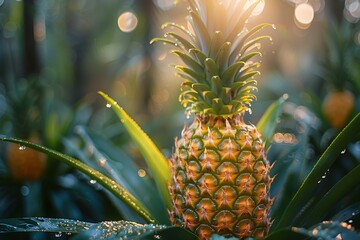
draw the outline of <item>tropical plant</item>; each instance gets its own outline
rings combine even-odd
[[[59,232],[71,235],[77,233],[72,239],[221,239],[234,235],[231,239],[260,237],[267,239],[360,239],[359,233],[355,230],[360,211],[359,202],[359,184],[360,164],[339,178],[334,185],[325,188],[318,182],[325,181],[324,177],[342,152],[360,138],[360,114],[356,115],[350,123],[343,129],[313,166],[289,202],[281,206],[281,211],[271,212],[268,186],[271,182],[268,171],[270,167],[265,153],[267,148],[260,138],[260,134],[270,143],[284,103],[283,97],[270,106],[256,126],[245,124],[242,120],[242,115],[254,97],[251,92],[256,81],[248,78],[257,73],[251,69],[257,66],[245,61],[260,54],[250,52],[246,55],[246,50],[265,37],[248,38],[267,25],[259,25],[248,32],[242,32],[234,43],[235,51],[244,51],[243,55],[232,55],[236,61],[228,61],[231,43],[220,41],[228,35],[212,30],[217,29],[208,13],[218,7],[213,1],[203,1],[189,0],[193,33],[176,24],[167,24],[195,38],[194,42],[189,42],[176,33],[166,33],[179,41],[158,39],[181,48],[173,53],[181,57],[187,67],[177,67],[180,71],[180,75],[187,79],[183,85],[184,89],[180,98],[190,111],[195,113],[194,123],[184,130],[182,139],[177,141],[173,158],[169,163],[147,134],[142,130],[112,98],[100,91],[100,95],[107,101],[106,106],[114,110],[127,131],[143,155],[153,181],[147,181],[155,190],[151,195],[159,195],[158,201],[147,201],[147,196],[135,189],[134,182],[115,173],[110,157],[116,155],[110,144],[84,132],[87,143],[92,143],[92,149],[98,153],[95,158],[99,164],[91,167],[79,160],[48,148],[23,140],[2,136],[1,140],[25,146],[47,154],[53,158],[66,163],[89,176],[91,180],[101,185],[124,204],[123,211],[128,213],[129,220],[134,216],[138,216],[139,221],[110,221],[95,223],[64,219],[30,218],[4,219],[0,221],[0,233],[19,232]],[[234,19],[240,18],[239,23],[225,20],[226,11],[218,15],[219,19],[232,24],[239,32],[229,32],[230,40],[234,39],[243,28],[247,18],[256,4],[244,10],[242,15],[233,15]],[[192,200],[197,198],[203,188],[203,194],[208,194],[203,202],[208,201],[200,210],[204,214],[197,218],[198,210]],[[281,177],[294,173],[283,167],[288,163],[280,161],[276,164],[279,171],[271,173]],[[128,168],[122,171],[136,175],[140,174],[127,163]],[[175,226],[168,225],[166,208],[170,208],[170,219]],[[240,163],[245,160],[245,165],[232,162],[234,151]],[[192,178],[187,173],[193,167],[194,171]],[[244,7],[246,0],[234,5]],[[195,178],[200,180],[199,187],[193,182]],[[212,165],[214,161],[219,171],[214,171]],[[220,193],[216,189],[218,185],[216,181],[220,181]],[[220,143],[207,146],[212,140]],[[215,38],[205,37],[210,33],[214,34]],[[224,78],[228,80],[227,85],[222,86]],[[270,229],[270,215],[274,222]],[[231,209],[228,202],[235,206],[235,210]],[[203,144],[210,150],[199,147]],[[175,201],[182,198],[180,205]],[[235,136],[245,136],[244,140]],[[245,157],[239,157],[241,151]],[[240,190],[236,185],[244,186]],[[231,178],[235,173],[240,175]],[[286,189],[284,185],[279,191]],[[251,188],[251,193],[245,190]],[[144,189],[144,185],[137,188]],[[212,212],[219,211],[218,215]],[[234,197],[232,188],[236,193]]]

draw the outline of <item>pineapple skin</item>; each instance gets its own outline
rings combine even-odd
[[[194,232],[203,240],[209,239],[213,233],[228,237],[236,237],[243,239],[250,237],[260,238],[266,236],[271,225],[269,211],[272,201],[269,196],[269,190],[272,179],[269,174],[270,167],[266,154],[265,147],[260,134],[254,125],[245,124],[241,113],[230,117],[196,115],[193,122],[189,127],[185,126],[180,139],[175,141],[175,149],[170,161],[172,176],[172,182],[169,186],[172,203],[172,208],[169,212],[172,225],[183,227]]]

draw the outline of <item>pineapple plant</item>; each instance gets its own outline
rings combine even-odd
[[[256,81],[253,77],[260,73],[256,69],[260,64],[255,58],[259,56],[260,41],[270,37],[253,35],[270,24],[259,24],[248,31],[247,22],[258,2],[247,7],[247,1],[221,1],[189,0],[188,28],[174,23],[167,23],[162,26],[166,29],[177,29],[182,35],[172,31],[166,32],[163,38],[157,38],[152,41],[174,45],[175,50],[171,51],[180,58],[184,64],[175,66],[183,80],[179,100],[186,109],[186,115],[194,114],[194,120],[190,126],[185,125],[180,138],[175,140],[175,149],[170,160],[172,175],[172,182],[169,187],[172,206],[169,212],[172,224],[186,228],[196,233],[200,239],[209,239],[212,234],[218,234],[227,237],[237,237],[241,239],[249,237],[266,237],[271,225],[269,211],[272,201],[268,194],[272,179],[269,174],[270,166],[268,161],[264,142],[260,133],[255,126],[244,121],[244,115],[247,111],[251,112],[251,102],[255,99]]]
[[[348,122],[355,108],[356,99],[354,94],[355,86],[354,72],[353,68],[355,68],[354,59],[356,57],[358,46],[355,41],[356,27],[344,22],[335,26],[327,26],[325,38],[326,44],[326,59],[322,65],[324,69],[323,77],[327,83],[330,89],[326,94],[322,104],[322,110],[324,115],[329,122],[330,126],[336,129],[342,129]]]
[[[173,53],[183,60],[184,66],[176,65],[180,76],[184,78],[180,100],[186,108],[187,115],[194,115],[193,123],[182,131],[181,138],[176,140],[172,157],[168,161],[150,138],[116,101],[102,92],[98,92],[106,101],[106,108],[112,108],[131,138],[138,146],[150,170],[149,178],[139,184],[137,177],[142,178],[136,168],[114,148],[113,144],[93,134],[81,134],[85,144],[76,154],[81,160],[33,143],[0,135],[0,140],[17,143],[44,153],[75,168],[90,177],[90,183],[98,182],[123,203],[119,207],[124,214],[124,220],[93,223],[76,220],[35,217],[0,219],[0,233],[23,232],[55,232],[57,238],[59,233],[78,234],[73,239],[170,239],[174,240],[223,239],[229,237],[233,239],[260,238],[267,239],[359,239],[359,234],[356,230],[356,219],[360,214],[358,202],[360,165],[356,164],[352,170],[346,173],[329,189],[322,191],[323,185],[318,185],[340,154],[354,141],[358,141],[360,128],[360,113],[355,117],[334,140],[322,155],[293,195],[286,192],[286,188],[277,188],[290,196],[289,202],[280,202],[281,212],[272,211],[273,225],[268,212],[273,200],[269,196],[269,190],[272,179],[269,175],[270,166],[267,159],[267,149],[260,133],[271,140],[284,98],[266,111],[256,127],[243,121],[246,111],[250,111],[251,103],[255,98],[256,82],[252,77],[257,74],[258,62],[253,59],[261,53],[253,51],[266,36],[253,37],[257,32],[269,24],[261,24],[249,30],[245,26],[256,4],[246,7],[246,1],[189,0],[189,29],[173,23],[164,24],[164,28],[178,29],[185,37],[174,32],[168,32],[165,37],[153,40],[175,45]],[[286,161],[278,161],[277,166],[282,165],[283,173],[294,179]],[[170,217],[174,227],[161,217],[168,214],[164,209],[156,209],[161,205],[170,207]],[[158,193],[160,198],[150,203],[145,199]],[[122,165],[117,167],[111,164],[111,158]],[[86,157],[89,146],[95,154]],[[98,162],[90,167],[84,163],[94,161]],[[340,206],[340,210],[331,211]]]
[[[42,143],[42,135],[40,129],[40,121],[41,107],[39,106],[41,102],[40,95],[42,88],[38,78],[29,78],[29,79],[16,80],[12,79],[6,82],[4,96],[6,97],[8,110],[6,117],[11,123],[11,130],[15,136],[19,137],[38,144]],[[47,163],[47,157],[45,154],[15,143],[9,143],[6,152],[6,162],[10,175],[14,180],[22,182],[40,180],[46,171]]]

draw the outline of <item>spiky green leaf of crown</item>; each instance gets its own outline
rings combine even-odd
[[[270,24],[260,24],[249,30],[246,27],[248,20],[259,1],[245,8],[247,0],[229,1],[225,2],[216,0],[189,0],[188,28],[174,23],[166,23],[161,27],[168,30],[162,38],[155,38],[151,42],[163,42],[174,46],[173,53],[183,60],[184,65],[176,65],[179,74],[184,80],[181,87],[181,93],[179,99],[185,108],[187,113],[204,114],[218,116],[228,116],[247,111],[250,107],[251,103],[256,97],[254,93],[257,82],[253,77],[260,73],[256,70],[260,64],[253,57],[260,56],[260,41],[271,37],[267,36],[255,36],[259,31]]]

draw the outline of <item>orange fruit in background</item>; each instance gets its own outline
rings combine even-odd
[[[16,143],[9,143],[7,151],[7,164],[11,175],[15,180],[22,181],[35,181],[41,178],[41,177],[45,171],[46,165],[46,155],[42,153],[27,147],[22,146]],[[30,142],[39,143],[38,137],[32,137],[26,140]]]
[[[353,110],[355,103],[355,98],[353,94],[349,91],[345,90],[346,91],[335,91],[328,93],[324,100],[323,105],[323,111],[325,115],[329,121],[332,127],[339,129],[343,128],[347,122],[349,117]]]

